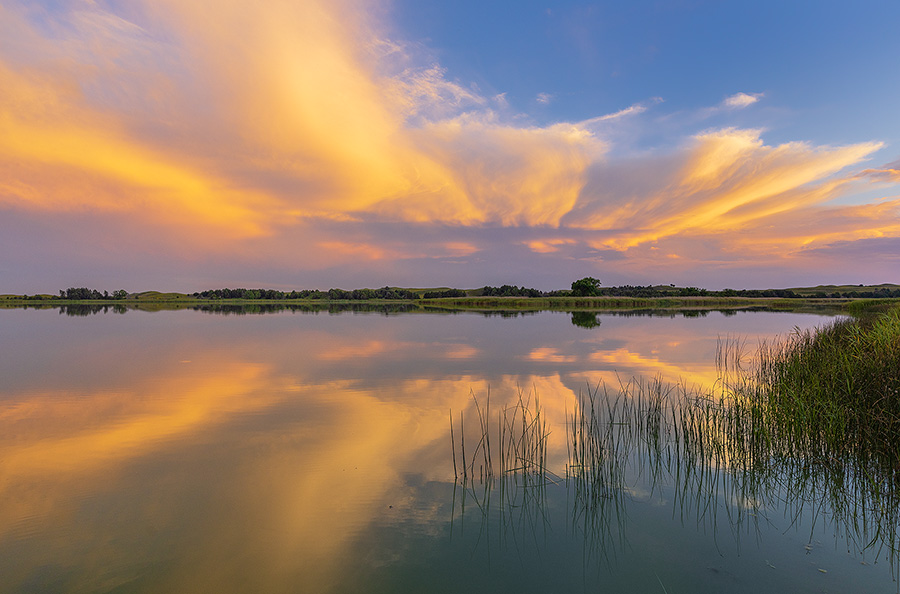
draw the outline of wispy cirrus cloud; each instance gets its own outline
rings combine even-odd
[[[663,102],[664,100],[660,97],[654,97],[648,101],[637,103],[610,114],[606,114],[586,120],[580,123],[585,126],[589,126],[593,124],[618,120],[631,116],[637,116],[647,111],[649,107]]]
[[[551,238],[547,239],[539,239],[529,240],[524,243],[528,248],[534,252],[539,253],[554,253],[559,251],[564,246],[574,244],[577,242],[573,239],[569,238]]]
[[[891,183],[900,183],[900,168],[889,166],[879,169],[867,169],[860,172],[859,177],[862,178],[868,178],[877,181]]]
[[[426,68],[409,68],[392,78],[396,85],[396,102],[405,106],[409,117],[421,117],[431,121],[457,115],[466,108],[476,108],[486,104],[487,100],[479,95],[475,89],[467,89],[455,82],[446,80],[446,70],[436,63]]]
[[[804,143],[789,143],[773,147],[765,145],[757,130],[724,129],[700,134],[673,155],[636,160],[620,174],[616,166],[600,165],[593,170],[594,183],[589,183],[578,204],[564,220],[567,225],[606,231],[608,246],[625,248],[668,236],[713,231],[738,231],[753,220],[774,213],[791,211],[811,203],[828,201],[846,180],[832,180],[830,176],[860,162],[882,146],[878,143],[864,143],[843,147],[814,147]],[[644,180],[640,185],[634,181],[635,175]]]

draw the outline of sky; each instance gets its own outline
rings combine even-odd
[[[523,285],[544,290],[564,288],[585,275],[610,285],[672,284],[710,288],[777,288],[825,284],[900,282],[900,56],[900,3],[893,1],[630,2],[373,0],[131,0],[0,0],[0,293],[53,293],[68,287],[192,292],[216,287],[329,288]]]

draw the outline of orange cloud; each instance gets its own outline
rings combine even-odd
[[[433,120],[466,105],[482,106],[487,102],[472,91],[444,79],[443,70],[437,65],[391,72],[390,64],[409,60],[403,47],[383,40],[367,20],[370,7],[360,2],[273,3],[263,10],[199,1],[174,3],[166,8],[179,18],[171,26],[182,33],[190,53],[203,67],[225,109],[238,125],[247,152],[265,151],[265,162],[254,158],[253,167],[274,166],[323,190],[283,198],[293,204],[294,214],[374,212],[397,220],[424,222],[531,224],[554,223],[575,201],[582,182],[579,178],[590,159],[584,153],[597,143],[586,130],[568,125],[532,129],[506,126],[481,117],[464,116]],[[412,116],[426,117],[421,126],[410,126],[406,119]],[[235,29],[243,32],[240,43],[234,41]]]
[[[247,237],[264,233],[262,218],[272,201],[257,193],[234,189],[229,182],[177,162],[170,157],[137,142],[116,122],[81,106],[74,92],[42,77],[19,74],[0,64],[0,84],[4,89],[0,102],[0,200],[11,206],[59,211],[92,209],[135,212],[164,223],[191,224],[224,230],[232,237]]]
[[[480,251],[480,248],[468,242],[448,242],[443,244],[443,248],[452,256],[458,257],[463,256],[468,256]]]
[[[881,143],[865,143],[835,148],[815,148],[803,143],[790,143],[774,147],[764,145],[758,131],[727,129],[698,136],[684,156],[684,164],[667,179],[661,179],[656,190],[621,203],[605,204],[589,204],[580,210],[578,217],[569,217],[573,226],[591,229],[624,229],[612,232],[602,245],[623,249],[670,236],[743,230],[760,218],[782,212],[786,212],[834,197],[836,189],[848,180],[828,180],[829,176],[859,162],[881,147]]]
[[[538,253],[553,253],[559,251],[560,246],[573,244],[576,240],[564,238],[564,239],[533,240],[525,242],[525,243],[531,251]]]
[[[780,249],[789,253],[805,248],[820,246],[833,242],[886,237],[900,237],[900,198],[876,203],[860,205],[803,208],[795,211],[779,213],[758,220],[749,232],[734,239],[735,243],[743,249],[749,248],[760,250]]]
[[[325,251],[338,254],[345,257],[359,257],[369,260],[379,260],[385,258],[388,253],[387,251],[377,246],[369,244],[338,241],[325,241],[317,245]]]
[[[167,64],[145,65],[148,55],[127,55],[128,43],[153,33],[93,6],[68,15],[69,19],[93,23],[67,32],[70,53],[96,85],[125,89],[111,106],[79,88],[79,80],[64,76],[57,60],[40,65],[47,78],[35,83],[5,67],[4,164],[31,175],[8,175],[6,193],[17,198],[19,207],[78,205],[85,208],[127,208],[135,204],[169,214],[165,221],[192,219],[233,228],[235,236],[261,234],[287,216],[343,216],[372,211],[399,221],[464,223],[496,222],[508,225],[555,224],[576,202],[586,167],[604,146],[580,125],[560,124],[543,128],[504,125],[495,121],[491,112],[457,115],[453,112],[464,105],[484,106],[486,100],[446,79],[439,65],[391,72],[391,62],[406,60],[403,48],[379,39],[366,2],[268,3],[265,8],[200,0],[148,3],[144,8],[176,47],[169,49],[183,71],[166,72]],[[148,126],[163,126],[189,145],[191,157],[173,148],[134,132]],[[155,97],[151,106],[133,111],[138,91],[150,92],[147,76],[173,93]],[[115,65],[123,55],[142,62],[133,72]],[[408,125],[410,115],[426,117],[419,126]]]
[[[896,168],[887,167],[883,169],[867,169],[860,172],[859,177],[868,177],[875,180],[891,183],[900,183],[900,169]]]
[[[576,203],[584,182],[584,174],[590,162],[601,155],[605,147],[583,126],[568,124],[560,124],[546,128],[516,128],[469,116],[434,123],[411,132],[420,150],[436,162],[443,163],[450,175],[449,184],[436,190],[439,200],[397,199],[385,205],[386,212],[415,213],[416,219],[466,223],[498,222],[504,225],[558,225],[561,219]]]

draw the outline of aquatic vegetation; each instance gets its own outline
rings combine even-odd
[[[756,367],[750,381],[735,389],[740,395],[752,398],[755,404],[766,409],[773,432],[777,431],[780,439],[787,440],[804,451],[816,451],[825,458],[836,460],[851,456],[862,462],[896,466],[900,460],[897,441],[900,434],[900,309],[858,319],[846,319],[812,332],[795,332],[786,341],[761,346]]]
[[[470,446],[470,456],[466,455],[465,417],[461,411],[459,418],[459,444],[461,465],[457,467],[456,448],[452,410],[450,417],[451,442],[455,477],[464,481],[477,478],[483,482],[510,475],[515,480],[527,481],[535,476],[544,480],[551,473],[547,467],[547,454],[549,429],[537,394],[527,395],[520,389],[513,404],[500,409],[497,416],[497,429],[495,434],[490,416],[490,391],[481,403],[475,394],[471,393],[478,422],[477,437],[474,447]],[[497,445],[498,469],[494,468],[491,440],[492,433]]]
[[[871,317],[842,320],[813,332],[795,332],[784,340],[762,344],[754,357],[748,356],[745,343],[734,338],[721,341],[717,357],[720,379],[714,386],[702,388],[636,378],[612,387],[602,383],[584,390],[566,420],[567,462],[564,469],[555,469],[571,495],[571,524],[582,531],[592,552],[608,556],[611,541],[621,541],[629,488],[638,476],[648,480],[652,487],[671,490],[675,512],[700,524],[716,525],[724,518],[737,539],[775,509],[783,510],[794,524],[812,517],[811,530],[824,522],[855,551],[889,560],[896,580],[900,575],[900,368],[900,309]],[[524,399],[520,391],[515,406],[501,410],[499,422],[501,462],[499,474],[491,471],[489,401],[477,406],[481,434],[462,474],[463,483],[474,477],[475,459],[481,460],[479,478],[506,491],[557,484],[561,479],[547,467],[546,437],[550,431],[543,419],[537,395]],[[465,451],[465,435],[460,436],[460,448]]]

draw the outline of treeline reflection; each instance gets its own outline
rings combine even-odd
[[[478,315],[488,318],[521,318],[533,316],[545,310],[488,310],[439,308],[431,306],[424,308],[414,303],[343,303],[263,303],[241,304],[217,303],[192,304],[178,303],[100,304],[34,305],[17,305],[15,309],[57,309],[61,315],[81,317],[107,313],[124,314],[130,311],[152,312],[190,310],[219,315],[252,315],[285,313],[377,313],[388,314],[411,313],[425,313],[449,315]],[[559,312],[569,314],[573,325],[588,329],[598,327],[601,322],[599,316],[632,318],[643,317],[666,318],[704,318],[713,313],[734,317],[739,312],[770,311],[764,307],[736,309],[648,309],[610,310],[572,310]]]
[[[126,314],[129,308],[121,304],[106,305],[88,304],[59,305],[59,314],[63,315],[81,317],[94,315],[102,313]]]

